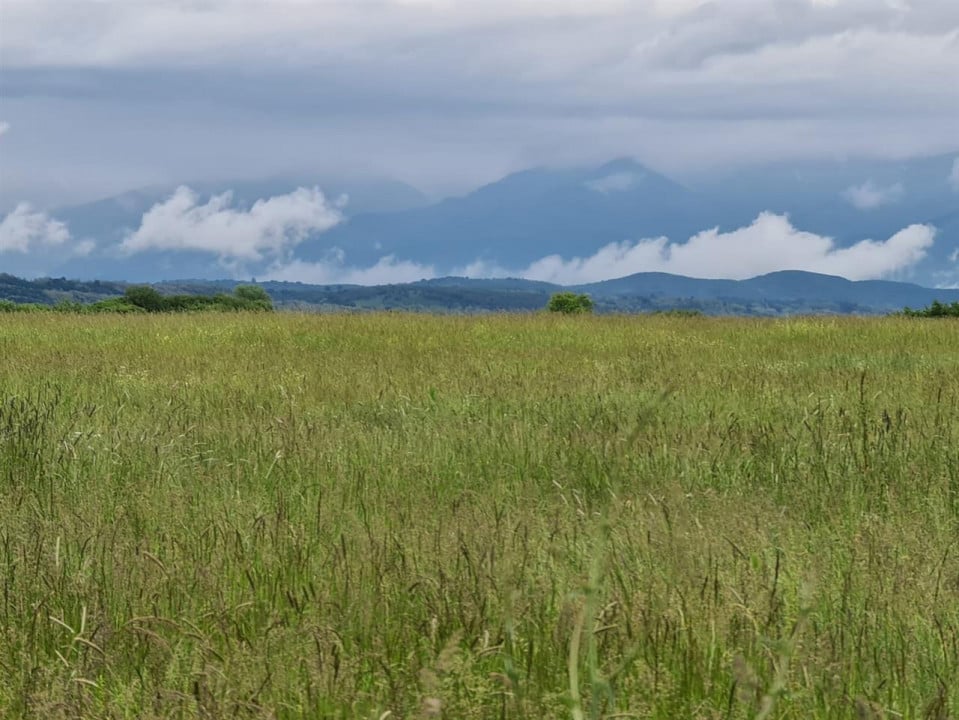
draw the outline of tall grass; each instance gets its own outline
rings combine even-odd
[[[502,317],[446,318],[386,314],[370,316],[9,316],[0,328],[0,716],[44,718],[723,718],[959,718],[959,454],[959,326],[906,320]]]

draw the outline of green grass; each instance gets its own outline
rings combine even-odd
[[[959,718],[959,561],[959,324],[897,319],[716,320],[707,318],[334,316],[262,315],[79,317],[52,314],[2,317],[0,336],[0,716],[46,718],[659,718]]]

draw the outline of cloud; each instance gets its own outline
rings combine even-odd
[[[307,262],[296,260],[274,267],[266,273],[265,279],[280,281],[300,282],[314,284],[340,284],[373,285],[413,282],[418,280],[436,277],[435,267],[431,266],[408,261],[399,260],[393,255],[383,256],[375,265],[365,268],[343,266],[341,253],[334,253],[330,259],[324,262]]]
[[[0,121],[0,138],[9,131],[11,127],[9,123],[4,121]]]
[[[631,188],[642,179],[641,176],[631,172],[617,172],[603,177],[588,181],[585,184],[587,188],[603,194],[608,194],[614,192],[623,192]]]
[[[937,229],[927,225],[911,225],[884,241],[863,240],[849,247],[838,247],[833,239],[796,229],[786,216],[762,212],[751,225],[726,233],[713,229],[699,233],[683,243],[672,242],[665,237],[606,245],[590,257],[565,259],[558,255],[545,256],[523,269],[509,269],[495,263],[480,260],[452,270],[447,274],[470,277],[519,277],[570,285],[601,281],[641,272],[660,272],[703,278],[744,279],[781,270],[800,270],[840,276],[853,280],[876,279],[907,271],[922,261],[934,243]],[[368,285],[411,282],[439,275],[435,266],[397,259],[394,255],[385,256],[369,268],[344,266],[342,251],[334,249],[324,261],[312,263],[295,260],[275,265],[266,275],[267,279],[322,284],[351,284]]]
[[[877,186],[871,179],[861,185],[848,187],[842,194],[845,199],[856,208],[862,210],[872,210],[888,204],[897,202],[902,199],[905,193],[904,187],[900,182],[886,187]]]
[[[948,181],[952,188],[957,192],[959,192],[959,157],[957,157],[954,162],[952,168]]]
[[[28,203],[20,203],[0,221],[0,253],[27,253],[37,249],[48,249],[63,246],[71,240],[70,232],[64,223],[50,217],[46,213],[34,211]]]
[[[281,13],[269,0],[98,0],[4,0],[4,117],[16,125],[18,150],[5,156],[5,186],[48,188],[53,168],[70,192],[134,175],[128,185],[283,172],[288,169],[343,167],[393,175],[442,194],[484,182],[523,166],[600,160],[631,153],[672,174],[732,162],[863,155],[900,156],[954,152],[959,96],[947,68],[959,65],[959,4],[953,0],[839,0],[821,3],[810,0],[370,0],[283,1]]]
[[[339,207],[329,202],[318,188],[300,188],[291,193],[257,201],[248,209],[232,207],[232,193],[228,192],[212,197],[202,204],[197,193],[182,185],[165,201],[155,205],[143,215],[140,227],[122,240],[121,249],[126,255],[151,250],[196,251],[213,254],[225,265],[283,259],[293,247],[313,233],[323,232],[343,220]]]
[[[796,229],[786,216],[762,212],[750,226],[725,233],[712,229],[697,234],[684,243],[674,243],[664,237],[639,241],[608,244],[590,257],[566,259],[556,255],[541,258],[523,270],[512,274],[531,279],[567,284],[589,283],[644,272],[663,272],[701,278],[743,279],[781,270],[800,270],[840,276],[853,280],[880,278],[911,269],[923,259],[934,243],[936,229],[927,225],[912,225],[900,231],[884,242],[865,240],[849,247],[838,247],[833,239]],[[469,269],[480,275],[491,269],[477,263]]]

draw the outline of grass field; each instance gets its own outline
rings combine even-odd
[[[769,321],[695,318],[315,316],[277,314],[152,317],[9,316],[0,320],[0,716],[43,718],[657,718],[920,718],[959,719],[959,323],[897,319],[800,319]]]

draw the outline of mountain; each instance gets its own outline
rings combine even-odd
[[[912,224],[932,224],[938,229],[937,241],[923,262],[912,269],[917,280],[929,284],[951,284],[959,281],[959,266],[952,257],[959,248],[959,191],[948,182],[956,154],[904,160],[846,159],[788,163],[753,167],[697,178],[682,185],[627,157],[593,168],[528,170],[515,173],[466,195],[429,206],[393,213],[361,214],[298,247],[297,257],[317,263],[339,248],[349,265],[368,266],[386,254],[452,271],[482,260],[487,267],[520,269],[545,256],[588,257],[610,243],[665,237],[677,244],[710,227],[727,232],[750,225],[761,212],[787,214],[795,228],[835,239],[837,247],[847,247],[868,239],[884,241]]]
[[[120,252],[117,247],[150,207],[168,197],[173,188],[138,190],[101,201],[55,211],[53,215],[68,224],[75,239],[95,239],[97,249],[85,257],[44,256],[42,266],[18,266],[16,253],[4,254],[2,271],[77,277],[147,281],[186,277],[311,277],[336,277],[343,268],[366,269],[386,258],[423,266],[423,274],[510,275],[551,254],[586,259],[608,244],[664,237],[676,244],[712,227],[726,232],[749,226],[761,212],[786,213],[797,229],[833,239],[840,249],[868,239],[883,242],[911,224],[932,224],[938,229],[937,239],[922,261],[908,268],[912,280],[925,285],[959,285],[959,190],[948,182],[956,155],[901,160],[847,159],[796,162],[743,168],[677,182],[628,157],[590,167],[529,169],[514,173],[465,195],[430,203],[421,193],[401,183],[375,181],[355,182],[294,178],[194,185],[203,200],[229,189],[241,213],[258,200],[287,193],[298,186],[319,184],[330,198],[349,193],[344,222],[324,232],[310,234],[287,254],[253,263],[230,262],[200,250]],[[304,270],[298,275],[276,271],[291,264]]]
[[[851,282],[842,278],[803,272],[777,272],[742,281],[697,279],[658,273],[643,273],[613,280],[565,288],[555,284],[512,278],[490,280],[448,277],[403,284],[368,286],[346,285],[321,286],[287,282],[260,282],[278,307],[313,310],[371,310],[394,309],[437,312],[537,311],[545,307],[551,294],[565,289],[591,294],[600,312],[645,312],[678,309],[693,309],[712,314],[747,315],[786,315],[802,313],[873,314],[927,306],[935,300],[948,303],[959,302],[959,290],[935,290],[911,284],[885,281]],[[120,283],[84,282],[53,279],[30,281],[0,274],[0,300],[51,304],[63,299],[89,302],[122,294],[126,286]],[[163,293],[210,294],[231,290],[238,284],[234,281],[186,280],[155,285]]]
[[[322,261],[334,247],[344,251],[347,263],[364,267],[388,254],[445,268],[463,267],[480,259],[500,267],[521,267],[547,254],[588,255],[610,242],[668,234],[690,234],[703,227],[696,193],[633,160],[619,159],[592,169],[533,169],[515,173],[462,197],[447,199],[434,205],[400,212],[360,215],[301,245],[296,254],[305,261]]]

